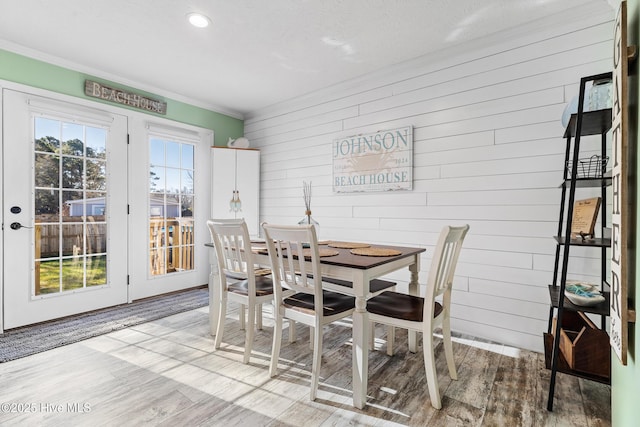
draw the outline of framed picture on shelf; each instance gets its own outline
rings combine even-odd
[[[571,238],[574,239],[580,238],[584,239],[588,238],[591,239],[595,237],[594,235],[595,225],[601,202],[601,198],[599,197],[592,198],[576,201],[574,205],[571,232]]]

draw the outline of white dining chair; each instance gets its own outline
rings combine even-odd
[[[219,349],[222,341],[225,323],[228,301],[234,301],[240,304],[240,327],[245,329],[245,346],[243,362],[248,363],[250,359],[257,317],[257,326],[261,329],[262,309],[262,304],[273,301],[273,283],[271,277],[264,275],[265,270],[254,263],[251,247],[251,243],[246,223],[241,219],[213,219],[207,221],[216,254],[218,269],[218,285],[216,290],[219,294],[220,305],[218,311],[218,317],[215,341],[215,349]],[[245,321],[245,306],[247,312]]]
[[[432,406],[437,409],[442,408],[435,364],[433,332],[436,327],[441,326],[443,338],[443,345],[450,377],[456,381],[457,376],[452,347],[450,321],[451,290],[456,266],[463,241],[469,229],[469,225],[457,227],[445,226],[441,232],[435,248],[427,282],[425,298],[390,291],[386,291],[367,301],[367,310],[370,320],[374,322],[419,332],[423,333],[423,344],[424,360],[427,382]],[[392,354],[393,338],[392,333],[387,342],[388,352]],[[435,300],[442,295],[441,302]]]
[[[300,225],[296,226],[263,224],[263,228],[270,258],[274,284],[274,309],[275,323],[271,361],[269,373],[271,377],[276,376],[281,344],[283,323],[285,318],[313,327],[313,352],[310,394],[310,399],[315,400],[317,393],[321,360],[324,326],[351,315],[355,307],[355,298],[344,294],[323,290],[320,266],[320,256],[316,232],[314,225]],[[295,336],[290,329],[290,339]]]

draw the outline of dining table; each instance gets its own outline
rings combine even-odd
[[[331,278],[351,282],[353,287],[348,288],[323,281],[323,288],[349,294],[355,296],[355,310],[352,316],[352,360],[353,406],[362,409],[366,405],[368,365],[369,333],[370,324],[366,309],[367,298],[371,296],[369,285],[371,281],[407,267],[410,273],[409,294],[419,295],[418,277],[420,269],[420,254],[425,252],[425,248],[380,245],[376,244],[348,244],[352,242],[320,241],[319,248],[329,248],[329,256],[321,256],[321,273],[324,278]],[[211,265],[209,279],[210,309],[210,322],[211,334],[215,334],[219,307],[219,292],[215,292],[218,271],[215,251],[212,243],[206,243],[210,250],[209,257]],[[251,241],[254,263],[268,267],[270,263],[264,240]],[[415,351],[417,344],[416,334],[409,334],[409,348]]]

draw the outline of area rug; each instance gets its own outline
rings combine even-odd
[[[208,305],[209,299],[207,287],[202,287],[150,298],[131,303],[103,309],[56,320],[8,330],[0,336],[0,363],[13,360],[104,334]]]

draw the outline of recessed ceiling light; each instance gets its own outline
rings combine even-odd
[[[207,16],[197,13],[190,13],[186,15],[190,24],[198,28],[203,28],[207,27],[210,23],[211,21]]]

